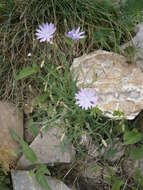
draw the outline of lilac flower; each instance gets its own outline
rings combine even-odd
[[[40,42],[44,42],[45,41],[50,42],[51,38],[53,38],[53,35],[56,30],[56,26],[55,28],[54,24],[50,23],[51,24],[47,23],[43,23],[41,26],[40,24],[38,29],[36,29],[36,35],[38,40],[40,40]]]
[[[75,94],[76,102],[76,104],[80,106],[81,108],[86,110],[93,107],[96,107],[97,103],[97,96],[95,95],[95,91],[92,89],[88,89],[84,88],[86,89],[81,89],[79,92]]]
[[[85,37],[83,34],[86,32],[82,31],[84,32],[80,32],[80,27],[76,28],[78,29],[74,29],[74,28],[70,31],[67,33],[66,34],[67,37],[72,38],[72,40],[76,41]]]

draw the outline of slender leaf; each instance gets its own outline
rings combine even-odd
[[[10,131],[10,133],[14,141],[19,142],[20,141],[20,137],[16,134],[15,130],[11,128]]]
[[[36,154],[34,152],[23,139],[22,141],[21,139],[20,144],[22,148],[23,152],[23,153],[25,156],[31,163],[36,164],[37,160]]]
[[[48,182],[45,175],[44,176],[45,170],[45,168],[41,167],[43,168],[39,168],[36,172],[35,176],[37,181],[43,189],[47,190],[51,190],[51,189],[48,184]]]

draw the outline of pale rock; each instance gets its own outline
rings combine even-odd
[[[13,163],[13,162],[17,160],[17,157],[16,152],[19,147],[19,146],[13,139],[11,135],[10,130],[14,130],[19,137],[22,138],[23,136],[23,113],[19,111],[17,107],[14,105],[10,103],[6,102],[0,102],[0,162],[2,162],[4,166],[4,167],[7,171],[9,169],[9,165]]]
[[[69,163],[73,160],[75,155],[75,151],[72,145],[70,144],[65,144],[63,147],[62,143],[65,142],[66,142],[67,138],[66,138],[64,133],[60,127],[52,127],[38,135],[31,144],[30,146],[32,149],[36,154],[38,160],[38,164],[42,164],[41,163],[45,164],[49,164],[51,165],[55,163]],[[20,158],[17,168],[23,168],[31,166],[31,163],[26,159],[24,155]]]
[[[78,88],[91,88],[95,90],[95,93],[98,97],[97,104],[98,108],[102,110],[104,115],[109,117],[113,117],[112,113],[116,110],[119,110],[124,113],[124,115],[128,120],[134,119],[143,108],[143,73],[140,68],[133,64],[128,64],[126,58],[122,56],[115,53],[99,50],[90,54],[74,59],[71,69],[73,73],[73,78],[77,80],[77,84]]]
[[[13,171],[11,172],[13,185],[13,189],[16,190],[43,190],[43,189],[38,183],[34,177],[30,175],[29,171],[22,171],[18,170],[20,171]],[[50,190],[71,190],[61,181],[51,177],[47,177],[47,181],[50,188]]]

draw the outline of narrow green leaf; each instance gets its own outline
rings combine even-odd
[[[44,176],[44,172],[40,169],[39,168],[36,172],[35,176],[37,181],[41,187],[45,190],[51,190],[51,189],[48,184],[48,182],[45,175]]]
[[[24,68],[17,74],[15,78],[17,81],[28,77],[32,75],[37,73],[38,71],[39,73],[39,67],[35,65],[33,67],[27,66],[29,67]]]
[[[134,129],[135,130],[125,132],[124,135],[123,140],[124,138],[124,143],[125,145],[134,144],[142,140],[143,138],[143,134]]]
[[[51,175],[51,174],[46,165],[42,164],[41,164],[39,168],[39,172],[43,173],[44,174]]]
[[[20,137],[16,134],[15,130],[11,128],[10,131],[11,136],[15,142],[19,142],[20,141]]]
[[[22,141],[21,139],[20,144],[22,148],[23,152],[23,153],[25,156],[31,163],[36,164],[37,160],[36,154],[34,152],[23,139]]]

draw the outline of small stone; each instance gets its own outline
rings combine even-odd
[[[18,136],[22,138],[23,136],[23,113],[20,112],[16,106],[7,102],[0,102],[0,161],[3,165],[6,171],[7,169],[8,171],[10,165],[17,160],[17,158],[16,151],[19,146],[13,139],[10,132],[10,129],[14,130]]]
[[[64,163],[70,163],[73,159],[75,155],[75,151],[72,145],[70,144],[66,145],[66,143],[64,147],[62,147],[62,143],[67,141],[67,139],[64,134],[61,128],[59,127],[52,127],[38,135],[31,144],[30,146],[35,153],[36,153],[38,161],[39,164],[43,163],[45,164]],[[18,168],[23,168],[31,166],[31,163],[26,159],[24,155],[20,158],[20,159],[18,163]],[[63,137],[64,135],[64,139]]]
[[[123,112],[125,117],[130,120],[134,119],[143,108],[143,73],[140,68],[133,64],[128,64],[126,58],[122,56],[115,53],[99,50],[90,54],[81,56],[81,57],[74,59],[73,63],[70,70],[73,70],[73,78],[77,80],[77,88],[90,88],[94,89],[96,94],[98,98],[97,103],[98,108],[102,111],[104,115],[112,118],[115,110],[120,110],[118,111]]]
[[[43,190],[43,189],[38,183],[34,177],[33,175],[32,177],[28,171],[22,171],[18,170],[20,171],[13,171],[11,172],[13,185],[13,189],[16,190]],[[47,177],[48,184],[51,189],[52,190],[70,190],[62,181],[55,179],[51,177]]]

